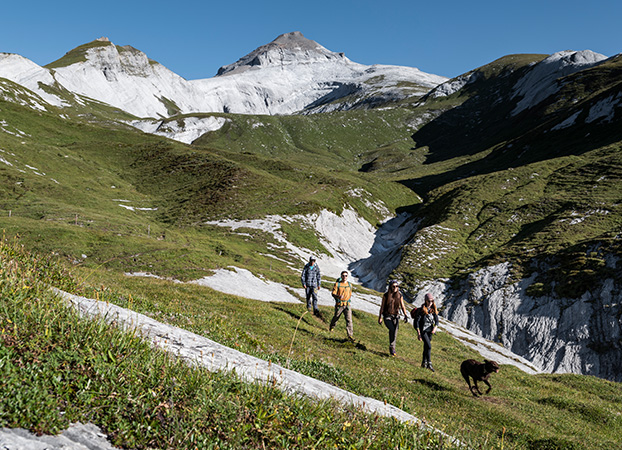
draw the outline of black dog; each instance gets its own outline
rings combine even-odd
[[[484,364],[472,359],[470,359],[462,362],[460,369],[462,375],[466,381],[472,394],[477,397],[476,391],[479,395],[483,395],[480,391],[477,385],[477,381],[482,381],[488,386],[487,395],[491,390],[491,386],[488,380],[491,373],[497,373],[499,370],[499,365],[494,361],[484,360]],[[469,377],[473,378],[475,392],[470,382]]]

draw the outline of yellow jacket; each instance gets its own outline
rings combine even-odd
[[[331,293],[339,306],[343,306],[350,303],[350,300],[352,292],[352,288],[350,282],[343,283],[337,280],[334,285]]]

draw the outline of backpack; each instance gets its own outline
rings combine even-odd
[[[338,278],[333,289],[336,287],[337,291],[337,293],[339,289],[343,287],[349,287],[350,289],[350,293],[352,293],[352,287],[349,281],[345,283],[347,284],[342,285],[341,282],[343,281],[340,276],[340,278]],[[338,306],[344,306],[350,303],[350,299],[346,300],[348,301],[343,301],[336,296],[336,294],[332,294]]]
[[[411,310],[410,314],[412,319],[415,320],[417,320],[422,313],[422,308],[420,307],[415,307],[415,308]]]

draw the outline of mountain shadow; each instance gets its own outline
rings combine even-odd
[[[583,70],[557,80],[558,89],[536,105],[517,114],[512,114],[522,97],[514,95],[514,86],[531,69],[529,65],[516,69],[498,69],[494,76],[486,75],[484,67],[470,75],[470,81],[460,90],[448,97],[424,99],[425,103],[419,106],[442,113],[412,135],[415,148],[427,147],[428,152],[424,165],[446,162],[454,158],[470,156],[478,159],[446,172],[416,180],[419,190],[427,191],[447,182],[477,174],[489,173],[562,156],[578,155],[621,141],[622,133],[619,98],[622,94],[622,86],[619,82],[622,72],[622,57],[615,57],[600,65]],[[415,180],[404,180],[403,183],[411,188],[415,186]]]

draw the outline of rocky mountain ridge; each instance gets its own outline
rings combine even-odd
[[[415,95],[423,95],[431,88],[445,81],[444,77],[424,73],[415,68],[392,66],[367,66],[351,62],[342,54],[329,51],[313,41],[306,39],[299,31],[282,35],[269,44],[261,47],[233,64],[222,67],[217,77],[197,80],[186,80],[130,46],[119,47],[106,39],[99,39],[69,52],[62,58],[42,68],[21,56],[4,54],[0,60],[0,76],[28,87],[55,106],[65,106],[66,101],[48,93],[46,86],[59,86],[70,92],[109,104],[140,118],[165,118],[178,114],[221,112],[245,114],[291,114],[303,111],[345,109],[398,100]],[[340,104],[339,100],[347,97],[347,101]]]

